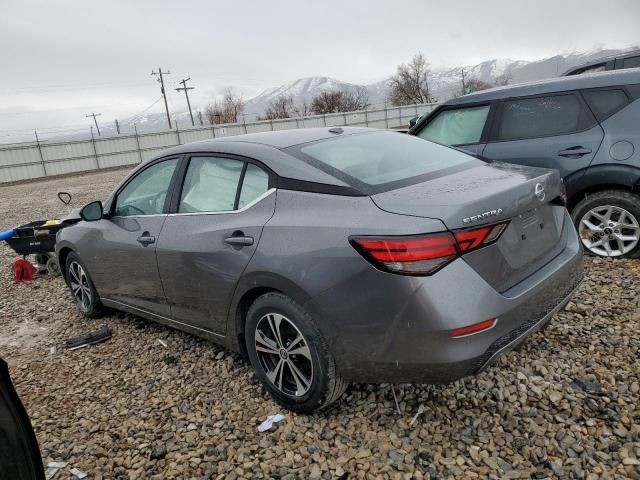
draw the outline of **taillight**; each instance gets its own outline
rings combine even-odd
[[[495,319],[491,319],[463,327],[455,329],[451,331],[451,335],[453,338],[457,338],[466,336],[482,332],[490,329],[494,327],[498,319],[496,317]]]
[[[353,237],[349,240],[355,248],[376,267],[382,270],[409,275],[431,275],[461,255],[495,242],[503,232],[509,222],[502,223],[476,228],[431,234],[408,236],[374,237]]]

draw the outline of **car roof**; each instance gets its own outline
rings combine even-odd
[[[624,52],[620,52],[593,59],[589,61],[573,66],[561,75],[564,76],[574,71],[584,69],[593,66],[608,62],[609,61],[619,59],[623,59],[640,55],[640,49],[635,49]]]
[[[254,133],[224,137],[196,142],[195,143],[200,146],[210,146],[215,148],[219,144],[223,142],[248,143],[265,145],[279,149],[284,149],[296,145],[335,137],[338,135],[347,135],[375,130],[375,129],[355,127],[328,127],[324,128],[305,128]],[[183,146],[187,150],[193,147],[194,143]]]
[[[558,92],[571,90],[615,86],[640,83],[640,68],[627,69],[547,79],[510,85],[479,91],[460,97],[448,100],[442,105],[456,105],[496,100],[506,98]]]
[[[325,128],[307,128],[264,132],[224,137],[208,140],[193,142],[169,148],[163,151],[141,164],[136,171],[149,163],[168,156],[185,154],[212,153],[227,154],[250,158],[260,161],[279,176],[295,180],[318,183],[340,187],[350,187],[347,183],[283,151],[287,148],[295,145],[348,135],[379,131],[379,129],[352,127],[329,127]]]

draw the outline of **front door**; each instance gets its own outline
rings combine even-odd
[[[163,292],[157,265],[156,250],[162,229],[167,217],[165,212],[168,205],[168,193],[179,160],[174,158],[156,162],[139,172],[118,192],[109,218],[95,222],[94,227],[96,231],[95,242],[91,249],[91,256],[86,259],[98,291],[102,298],[161,315],[168,315],[170,311]]]
[[[275,190],[270,189],[270,177],[266,170],[255,164],[240,159],[209,155],[199,155],[190,158],[177,207],[177,212],[169,215],[162,230],[157,252],[159,269],[165,293],[171,308],[171,317],[175,320],[206,331],[224,335],[229,304],[239,278],[255,252],[264,225],[275,212]]]

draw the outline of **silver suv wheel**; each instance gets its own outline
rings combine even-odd
[[[300,397],[307,393],[312,386],[314,366],[310,349],[307,341],[293,322],[283,315],[276,313],[268,313],[260,318],[255,327],[255,349],[260,363],[269,381],[281,392],[290,396]]]
[[[606,257],[618,257],[626,254],[634,249],[640,239],[640,226],[637,218],[627,210],[619,206],[603,205],[591,209],[584,214],[580,220],[578,230],[584,247],[595,255]]]

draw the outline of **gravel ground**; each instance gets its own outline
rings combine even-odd
[[[80,317],[61,279],[40,276],[30,285],[13,285],[10,264],[16,256],[3,242],[0,246],[0,355],[8,361],[17,389],[31,417],[45,461],[63,461],[69,463],[54,478],[72,478],[71,467],[85,471],[93,478],[297,478],[322,479],[347,478],[640,478],[640,356],[639,262],[586,259],[587,280],[566,310],[557,314],[548,330],[534,335],[520,351],[509,353],[484,374],[445,386],[397,386],[401,414],[397,414],[389,386],[352,386],[339,403],[323,414],[308,416],[290,414],[269,432],[257,433],[257,424],[280,409],[253,380],[246,361],[202,340],[129,315],[117,314],[89,322]],[[54,195],[59,189],[73,192],[76,206],[106,195],[126,171],[120,170],[0,188],[0,230],[33,219],[59,216],[64,210]],[[114,329],[113,340],[78,351],[49,350],[67,338],[96,329],[106,323]]]

